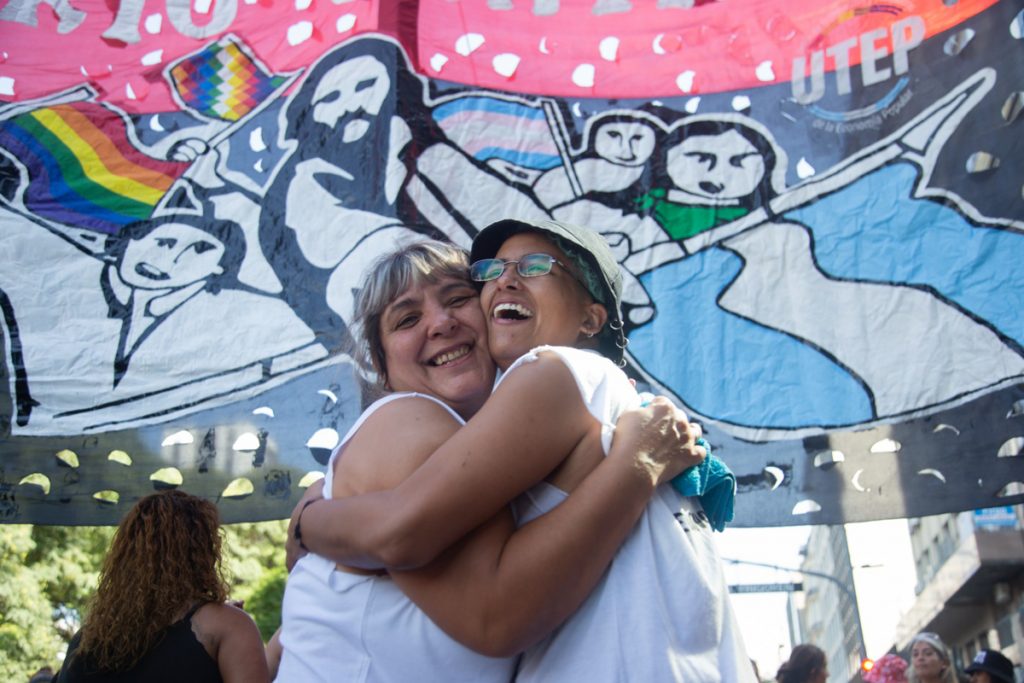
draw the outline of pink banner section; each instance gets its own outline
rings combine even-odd
[[[339,3],[326,0],[195,0],[191,2],[131,0],[109,3],[99,0],[48,3],[43,0],[9,0],[0,9],[0,34],[3,38],[0,56],[0,101],[24,101],[38,99],[87,82],[100,94],[100,100],[114,104],[131,113],[151,113],[176,110],[165,69],[224,35],[233,34],[271,74],[285,74],[304,69],[334,45],[358,33],[379,30],[380,0],[353,0]]]
[[[515,92],[573,97],[642,98],[705,94],[793,81],[863,63],[866,74],[907,71],[907,52],[925,39],[950,28],[994,4],[993,0],[966,0],[955,3],[931,0],[891,3],[852,2],[846,0],[806,3],[785,3],[772,0],[689,1],[571,0],[493,0],[474,2],[420,0],[418,62],[425,75],[452,81]]]
[[[43,0],[9,0],[0,10],[5,45],[0,56],[0,101],[33,100],[88,81],[105,100],[135,114],[174,109],[165,68],[226,33],[235,35],[272,74],[285,74],[306,68],[330,47],[355,34],[415,25],[417,65],[422,74],[450,81],[522,93],[613,98],[648,98],[719,92],[792,81],[795,87],[805,78],[866,63],[865,74],[905,73],[910,49],[994,4],[994,0],[965,0],[949,5],[939,0],[917,0],[895,4],[852,3],[847,0],[793,5],[772,0],[631,2],[627,0],[492,0],[469,2],[426,0],[411,4],[388,0],[195,0],[190,3],[125,0],[116,5],[96,0],[48,3]]]

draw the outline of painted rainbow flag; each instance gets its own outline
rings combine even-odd
[[[127,133],[127,122],[118,114],[98,104],[90,102],[75,102],[35,110],[0,123],[0,144],[26,167],[29,180],[23,199],[25,207],[37,215],[65,225],[89,229],[114,235],[125,225],[148,217],[175,180],[188,168],[189,164],[163,161],[145,155],[130,143]]]

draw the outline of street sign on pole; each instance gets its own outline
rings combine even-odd
[[[753,593],[780,592],[798,592],[803,590],[803,585],[801,581],[796,583],[773,583],[751,584],[738,584],[729,586],[729,592],[734,594]]]

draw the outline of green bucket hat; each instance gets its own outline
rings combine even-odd
[[[622,276],[618,264],[604,238],[596,232],[584,227],[557,221],[542,220],[504,219],[491,224],[479,232],[473,241],[470,254],[470,262],[495,257],[502,244],[513,235],[526,232],[538,233],[548,237],[571,259],[579,271],[588,291],[594,300],[604,305],[608,313],[608,321],[597,337],[601,353],[619,365],[623,364],[623,356],[627,341],[624,334],[621,311]]]

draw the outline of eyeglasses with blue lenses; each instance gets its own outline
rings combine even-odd
[[[470,276],[473,281],[484,282],[494,280],[500,277],[507,266],[515,264],[517,274],[523,277],[536,277],[549,274],[556,263],[572,273],[565,265],[552,256],[542,253],[526,254],[517,260],[507,260],[496,258],[478,260],[470,265]]]

